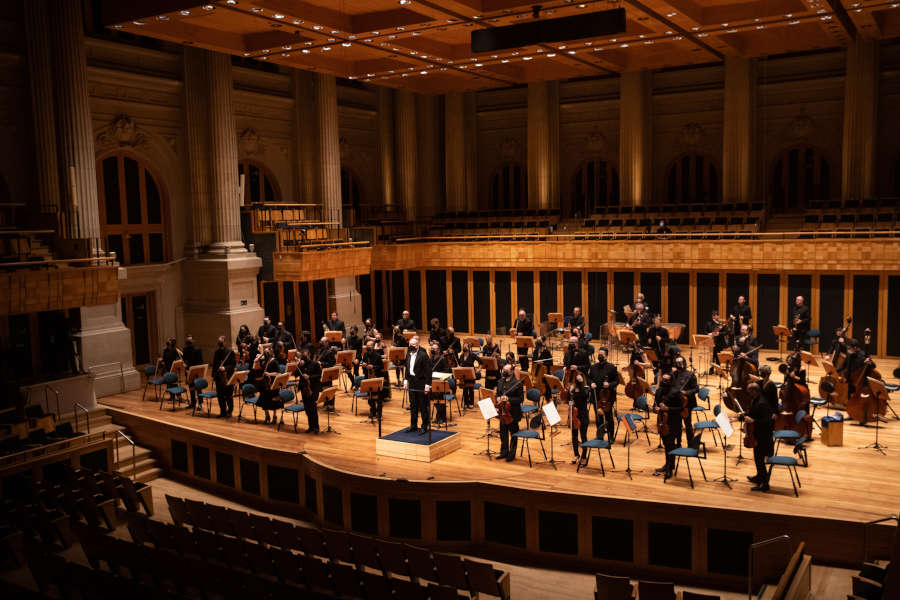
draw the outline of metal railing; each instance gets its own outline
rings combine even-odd
[[[864,555],[863,562],[868,562],[869,554],[869,533],[872,526],[889,521],[895,521],[900,527],[900,516],[896,515],[890,515],[885,517],[864,523],[864,549],[863,547]]]
[[[78,411],[79,409],[84,412],[86,425],[86,432],[89,436],[90,432],[90,420],[89,411],[82,405],[76,402],[73,406],[73,414],[75,429],[77,433],[79,430],[78,423],[79,425]]]
[[[748,600],[752,600],[753,595],[754,565],[754,556],[757,550],[763,547],[783,542],[786,546],[786,555],[785,566],[790,562],[791,554],[791,536],[784,534],[779,536],[751,544],[749,548],[748,558],[747,585]]]
[[[117,365],[119,366],[120,376],[120,393],[126,393],[126,388],[123,365],[121,361],[113,361],[113,362],[91,365],[89,369],[92,375],[96,378],[95,370],[103,367],[107,367]]]
[[[134,480],[136,471],[136,445],[133,439],[128,436],[123,430],[116,430],[116,436],[120,435],[130,444],[132,453],[132,470],[131,479]],[[119,449],[118,438],[117,438],[115,443],[116,461],[117,466],[120,465]]]
[[[0,457],[0,467],[7,467],[16,464],[26,462],[31,459],[48,455],[58,451],[78,448],[98,441],[107,439],[106,432],[101,431],[91,435],[78,436],[57,441],[34,448],[30,448],[11,454]]]
[[[60,408],[62,392],[48,384],[43,385],[44,393],[44,406],[45,413],[49,413],[49,407],[47,395],[47,391],[49,390],[54,392],[56,399],[56,410],[54,414],[55,420],[58,421],[61,415],[60,412]]]

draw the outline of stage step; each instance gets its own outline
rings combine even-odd
[[[105,408],[99,408],[90,412],[91,418],[91,433],[103,432],[114,440],[115,447],[118,451],[118,459],[112,467],[126,476],[131,477],[136,481],[146,483],[162,475],[163,471],[150,449],[140,445],[138,440],[133,433],[123,426],[112,422],[112,417]],[[121,435],[117,435],[116,431],[121,431],[135,442],[134,453],[134,469],[132,469],[132,453],[131,444]],[[80,419],[80,426],[84,431],[84,418]]]

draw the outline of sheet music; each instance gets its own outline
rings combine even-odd
[[[437,372],[433,372],[432,375],[432,379],[435,380],[444,380],[448,379],[452,377],[452,373]]]
[[[725,410],[721,410],[715,419],[719,427],[721,434],[727,439],[734,431],[733,427],[730,422]]]
[[[497,417],[498,413],[493,403],[492,399],[486,398],[479,401],[478,405],[484,419],[486,420]]]
[[[542,410],[547,418],[548,423],[551,427],[559,423],[561,419],[555,404],[549,403],[543,406]]]

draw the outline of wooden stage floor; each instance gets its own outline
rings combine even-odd
[[[554,438],[557,469],[543,461],[539,445],[532,442],[533,469],[524,456],[510,463],[475,454],[485,449],[485,425],[477,409],[453,418],[454,429],[462,438],[462,448],[430,464],[374,455],[377,427],[366,422],[367,405],[360,406],[360,416],[352,414],[350,396],[342,391],[337,393],[338,416],[332,415],[331,424],[341,435],[294,433],[290,415],[279,433],[269,424],[193,416],[186,410],[160,411],[158,403],[141,401],[141,390],[100,399],[100,405],[153,421],[160,421],[260,447],[297,452],[302,450],[325,465],[346,471],[392,479],[488,482],[497,485],[551,492],[561,492],[695,506],[863,522],[897,512],[900,502],[900,425],[890,412],[879,433],[881,443],[887,445],[886,455],[862,447],[875,441],[875,428],[845,422],[843,447],[826,447],[819,441],[819,430],[814,427],[814,439],[808,446],[810,467],[799,469],[802,486],[799,498],[794,497],[787,470],[775,469],[770,493],[752,492],[746,477],[755,473],[751,451],[743,449],[744,460],[738,464],[738,433],[733,434],[727,458],[728,477],[736,478],[730,489],[712,479],[723,475],[724,453],[705,433],[708,455],[704,465],[709,481],[704,481],[694,463],[695,489],[691,489],[683,466],[676,478],[663,483],[663,478],[652,474],[664,461],[662,450],[652,450],[657,446],[654,417],[651,424],[650,447],[643,436],[629,447],[633,480],[625,472],[628,448],[622,446],[622,431],[612,452],[618,470],[610,473],[606,455],[607,474],[603,477],[593,457],[590,468],[577,474],[573,465],[570,430],[564,426]],[[400,390],[393,390],[393,399],[384,406],[383,431],[385,435],[409,425],[409,413],[401,407]],[[877,365],[890,383],[897,361],[879,360]],[[717,404],[719,395],[714,378],[709,376],[712,404]],[[630,409],[630,400],[619,392],[619,410]],[[810,377],[817,383],[824,370],[814,367]],[[320,410],[320,425],[324,431],[327,416]],[[499,449],[499,439],[491,438],[491,450]],[[140,427],[131,427],[140,444]],[[780,454],[789,454],[792,448],[782,446]],[[301,414],[300,427],[305,430],[306,418]],[[549,440],[545,440],[546,451],[550,453]],[[592,421],[588,435],[595,433]],[[816,417],[826,416],[821,409]],[[817,384],[811,385],[815,396]]]

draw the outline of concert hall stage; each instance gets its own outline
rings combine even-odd
[[[821,563],[848,564],[864,560],[864,522],[897,512],[900,502],[900,423],[890,415],[878,433],[887,455],[862,447],[874,441],[876,429],[845,422],[843,447],[825,447],[815,426],[813,442],[808,445],[809,467],[798,469],[802,487],[795,498],[787,470],[775,468],[769,493],[752,492],[746,476],[754,473],[752,450],[742,449],[743,460],[738,464],[738,431],[733,434],[727,457],[728,476],[736,479],[730,489],[714,479],[723,476],[723,450],[705,433],[708,457],[703,463],[708,482],[692,460],[695,486],[692,490],[683,464],[677,477],[666,482],[652,472],[665,461],[661,449],[656,451],[655,417],[650,420],[650,445],[643,434],[629,447],[633,479],[625,472],[629,448],[622,445],[622,430],[613,449],[614,471],[604,450],[605,477],[601,475],[595,453],[587,470],[574,471],[569,429],[563,426],[553,440],[556,468],[544,460],[538,440],[530,440],[533,468],[525,455],[510,463],[483,456],[485,424],[477,408],[459,416],[454,403],[452,427],[462,447],[431,463],[375,455],[377,426],[351,411],[351,397],[340,389],[330,424],[339,433],[295,434],[289,414],[279,432],[271,425],[252,422],[252,410],[244,409],[250,422],[193,416],[186,410],[159,410],[159,402],[141,401],[141,391],[102,398],[115,423],[128,427],[140,444],[152,448],[170,474],[224,496],[234,496],[272,511],[312,519],[323,524],[497,558],[576,569],[626,573],[637,568],[651,576],[739,589],[747,581],[734,571],[734,563],[746,565],[748,543],[787,533]],[[409,426],[409,413],[402,408],[399,389],[384,409],[384,434]],[[877,527],[869,533],[871,550],[885,543],[888,528]],[[720,394],[714,377],[708,377],[713,407]],[[889,376],[897,362],[880,360],[880,371]],[[619,392],[619,411],[626,412],[631,402]],[[816,383],[823,372],[815,367],[810,377]],[[499,450],[499,438],[491,438],[491,451]],[[326,428],[326,415],[320,410],[320,426]],[[792,448],[782,446],[779,454],[790,455]],[[817,419],[835,411],[818,411]],[[300,427],[305,430],[305,416],[301,412]],[[550,456],[549,436],[544,447]]]

